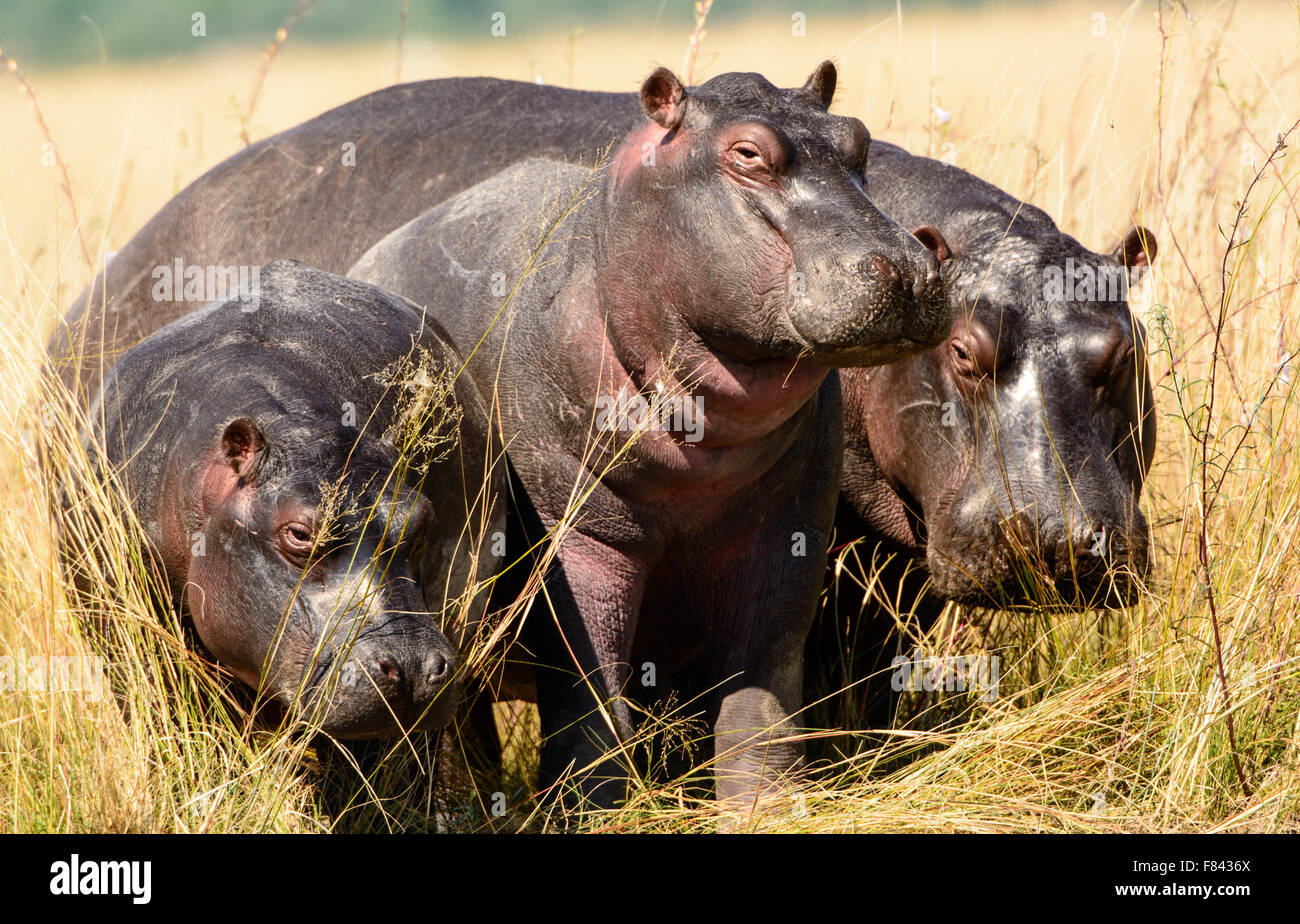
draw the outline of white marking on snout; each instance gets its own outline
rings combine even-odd
[[[342,661],[358,636],[388,607],[376,562],[361,570],[358,562],[357,573],[333,576],[322,586],[310,587],[309,582],[304,582],[302,593],[308,609],[312,616],[323,621],[313,633],[319,648],[337,647]]]

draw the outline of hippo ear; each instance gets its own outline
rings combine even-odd
[[[837,83],[837,69],[832,61],[826,60],[821,63],[810,76],[805,84],[803,89],[812,93],[819,101],[822,109],[829,109],[833,98]]]
[[[952,257],[952,252],[941,232],[934,225],[924,225],[915,229],[912,233],[919,241],[934,253],[940,265]]]
[[[676,128],[680,123],[684,114],[685,88],[675,74],[666,68],[660,66],[645,79],[640,91],[641,101],[647,115],[660,126],[670,131]]]
[[[255,420],[249,417],[242,416],[233,419],[226,424],[223,430],[221,440],[221,450],[224,461],[232,467],[241,480],[249,482],[253,481],[264,457],[267,444],[263,432]]]
[[[1157,254],[1157,245],[1155,235],[1143,226],[1135,225],[1112,251],[1112,257],[1123,266],[1139,277],[1148,271]]]

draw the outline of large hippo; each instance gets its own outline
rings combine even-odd
[[[855,562],[877,569],[878,586],[899,608],[914,611],[926,629],[948,601],[1005,609],[1024,605],[1113,606],[1126,601],[1149,568],[1148,529],[1138,503],[1156,444],[1156,412],[1146,363],[1144,329],[1127,305],[1128,286],[1147,271],[1156,254],[1156,239],[1146,228],[1133,227],[1107,252],[1094,252],[1060,230],[1045,213],[956,167],[875,142],[868,171],[872,200],[935,246],[955,321],[945,344],[886,367],[841,370],[845,423],[845,456],[834,553],[849,560],[807,642],[806,698],[813,703],[863,677],[887,677],[892,656],[912,653],[893,635],[894,620],[864,613]],[[855,688],[848,712],[860,727],[879,727],[895,720],[889,683]],[[845,704],[831,702],[810,717],[820,724],[839,724]]]
[[[910,154],[890,144],[874,144],[868,173],[871,196],[894,218],[935,243],[955,320],[950,338],[940,347],[883,368],[843,371],[846,447],[838,541],[865,539],[918,564],[936,599],[995,606],[1063,601],[1071,605],[1117,604],[1148,567],[1147,526],[1137,502],[1154,452],[1156,415],[1144,352],[1145,332],[1127,304],[1128,286],[1147,270],[1156,253],[1156,238],[1145,228],[1133,227],[1109,253],[1093,252],[1059,229],[1044,212],[955,167]]]
[[[886,371],[847,373],[842,381],[848,418],[844,490],[837,525],[843,542],[859,539],[909,561],[921,582],[933,579],[931,598],[1003,604],[1055,595],[1074,600],[1112,600],[1109,562],[1138,573],[1146,566],[1144,523],[1136,506],[1142,479],[1154,448],[1154,422],[1142,353],[1142,331],[1120,296],[1074,298],[1048,291],[1050,271],[1142,269],[1156,253],[1154,237],[1135,227],[1111,254],[1092,253],[1058,230],[1046,215],[965,172],[875,141],[865,172],[872,200],[941,255],[958,325],[951,342]],[[247,148],[189,185],[133,238],[75,304],[54,345],[65,380],[91,390],[113,354],[196,305],[158,298],[159,275],[174,276],[173,265],[213,274],[288,256],[342,274],[376,240],[433,206],[519,160],[537,156],[588,164],[645,119],[638,94],[586,92],[496,79],[469,78],[418,82],[375,92]],[[1016,559],[1038,564],[1045,581],[1014,567]]]
[[[401,85],[374,92],[248,147],[209,170],[174,197],[122,247],[70,308],[49,345],[60,378],[85,400],[94,393],[102,376],[125,350],[168,323],[223,295],[252,269],[277,259],[293,259],[329,272],[343,273],[378,239],[442,201],[528,156],[574,158],[593,164],[602,151],[645,119],[635,94],[584,93],[494,79],[458,78]]]
[[[409,303],[374,287],[284,260],[259,269],[249,290],[170,324],[127,351],[110,371],[90,409],[86,444],[100,477],[119,479],[176,601],[185,608],[204,647],[246,684],[299,711],[314,726],[337,738],[381,737],[445,725],[458,702],[457,654],[438,624],[444,615],[473,620],[483,602],[458,600],[472,580],[490,574],[495,560],[477,555],[480,524],[502,529],[502,508],[477,509],[481,485],[491,485],[487,412],[444,332]],[[76,572],[78,530],[65,530],[69,565]]]
[[[932,252],[877,211],[860,190],[868,134],[860,121],[827,113],[835,72],[826,62],[797,90],[780,90],[756,74],[725,74],[689,91],[665,68],[648,76],[640,95],[645,117],[616,147],[601,170],[531,159],[473,187],[392,233],[364,255],[350,274],[406,295],[445,324],[481,391],[499,394],[501,427],[531,543],[569,522],[545,587],[553,615],[533,619],[544,787],[576,769],[584,796],[599,805],[619,799],[626,774],[615,751],[635,730],[630,706],[651,684],[670,683],[700,703],[712,728],[716,790],[721,800],[752,799],[797,765],[803,752],[792,717],[800,708],[803,646],[821,589],[842,453],[840,391],[832,367],[889,362],[946,338],[951,323]]]

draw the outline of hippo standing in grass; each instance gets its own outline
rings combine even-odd
[[[1057,227],[1044,212],[955,167],[876,142],[868,171],[872,200],[936,249],[955,319],[951,335],[943,345],[886,367],[841,371],[845,419],[845,457],[834,554],[879,565],[878,587],[904,611],[913,610],[925,630],[949,601],[1001,609],[1027,606],[1110,607],[1124,604],[1149,569],[1148,528],[1138,503],[1156,445],[1156,415],[1144,349],[1146,332],[1127,306],[1128,287],[1150,268],[1157,242],[1147,229],[1135,226],[1108,253],[1093,252]],[[888,677],[891,657],[899,653],[893,619],[860,618],[862,595],[855,580],[842,574],[808,638],[806,696],[811,703],[863,677]],[[855,691],[854,721],[867,728],[893,722],[894,699],[886,682]]]
[[[1109,524],[1103,545],[1113,561],[1139,574],[1146,568],[1145,535],[1136,500],[1155,442],[1140,330],[1121,299],[1047,299],[1047,273],[1061,258],[1097,268],[1142,267],[1155,253],[1155,240],[1135,229],[1115,256],[1086,252],[1038,211],[965,173],[876,142],[866,163],[865,183],[875,204],[918,234],[943,260],[943,275],[967,296],[953,298],[953,313],[963,320],[951,341],[878,375],[841,374],[848,419],[845,478],[837,522],[842,542],[858,538],[909,560],[924,585],[934,561],[941,575],[928,598],[995,602],[1074,590],[1077,555],[1059,552],[1066,513],[1081,533],[1085,523]],[[516,161],[536,156],[587,164],[645,120],[638,94],[588,92],[491,79],[466,78],[401,85],[370,94],[248,148],[193,182],[132,239],[76,306],[56,345],[67,381],[94,382],[104,341],[109,355],[187,307],[153,300],[151,271],[180,257],[186,265],[237,266],[289,255],[340,273],[386,232]],[[1030,517],[1002,517],[996,499],[1003,463],[1026,464],[1031,457],[994,452],[993,432],[1021,446],[1050,444],[1057,431],[1067,431],[1056,472],[1039,451],[1037,482],[1021,476],[1006,479],[1006,501],[1044,492],[1032,508],[1047,528],[1028,529]],[[1096,391],[1097,375],[1081,376],[1076,349],[1096,354],[1096,332],[1106,337],[1112,320],[1118,322],[1116,345],[1131,342],[1134,386]],[[1050,580],[1025,580],[1009,566],[1003,524],[1013,525],[1027,561],[1042,561]],[[1111,584],[1099,570],[1085,565],[1079,588],[1088,599]],[[974,372],[972,329],[988,362],[992,345],[997,377]],[[1044,402],[1022,373],[1019,390],[1006,388],[1016,368],[1042,378]],[[996,249],[1019,211],[1014,252]],[[1077,493],[1057,488],[1080,472],[1093,486]],[[1040,272],[1043,288],[1012,287],[1012,278],[1033,279]],[[1122,386],[1124,350],[1108,374]],[[85,343],[83,361],[68,361],[75,345]],[[355,149],[354,166],[339,151],[350,143]],[[926,527],[944,518],[950,525],[937,532]],[[981,279],[991,298],[975,299]],[[1139,433],[1140,448],[1123,437]],[[965,491],[971,503],[954,503]]]
[[[121,482],[175,600],[182,603],[204,647],[243,682],[299,712],[302,718],[335,738],[383,737],[447,724],[458,702],[457,655],[438,622],[461,612],[455,605],[471,581],[491,573],[492,559],[477,556],[481,527],[502,528],[501,507],[492,507],[487,412],[444,333],[410,303],[370,286],[286,261],[263,267],[242,297],[210,306],[167,326],[128,351],[112,369],[90,410],[93,432],[87,442],[97,468]],[[460,599],[470,621],[482,604]]]
[[[780,90],[756,74],[726,74],[688,92],[668,70],[658,69],[644,82],[640,99],[647,119],[623,139],[601,170],[534,159],[502,172],[392,233],[361,258],[351,274],[403,293],[445,324],[481,391],[499,394],[501,426],[530,542],[543,540],[583,501],[547,578],[546,597],[555,614],[533,613],[544,786],[576,769],[585,797],[600,805],[622,798],[626,774],[616,749],[635,731],[629,701],[645,698],[651,684],[669,683],[700,702],[712,727],[717,796],[749,801],[797,766],[803,751],[792,716],[801,708],[802,652],[822,583],[842,457],[840,394],[833,367],[887,362],[938,343],[951,327],[934,256],[919,241],[876,211],[859,186],[868,133],[858,120],[828,114],[835,70],[827,62],[799,90]]]

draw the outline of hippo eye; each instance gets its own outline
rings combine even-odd
[[[957,374],[975,380],[979,380],[986,374],[977,358],[971,345],[960,339],[955,339],[950,342],[953,369]]]
[[[300,556],[310,552],[313,544],[313,533],[310,526],[299,522],[293,522],[282,525],[279,535],[282,547],[286,553],[296,556]]]
[[[752,140],[745,139],[736,142],[730,146],[729,151],[731,167],[744,176],[756,179],[761,178],[765,180],[770,176],[771,170],[768,157],[759,143]]]
[[[792,153],[787,142],[770,127],[760,122],[745,122],[728,127],[719,136],[717,153],[719,165],[728,177],[742,186],[754,189],[780,189],[780,177],[784,172]]]

